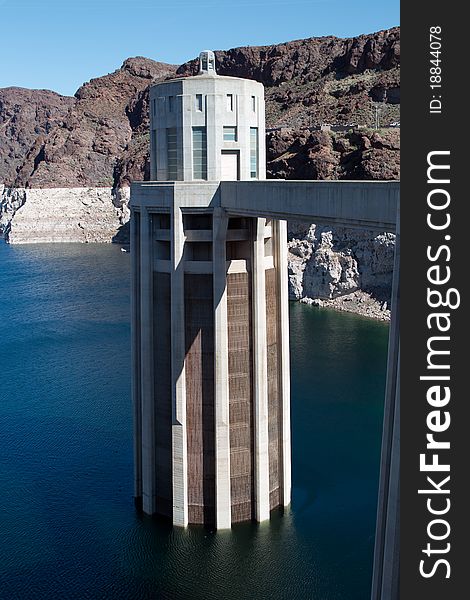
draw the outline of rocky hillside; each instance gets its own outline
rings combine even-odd
[[[268,134],[268,176],[291,178],[396,178],[398,173],[399,142],[398,133],[392,130],[378,135],[371,132],[333,134],[317,132],[307,129],[326,123],[349,125],[370,125],[373,121],[372,101],[381,101],[381,120],[385,124],[399,119],[399,65],[400,51],[399,28],[348,39],[329,37],[305,39],[272,46],[246,47],[216,52],[218,73],[257,79],[266,86],[267,128],[276,129]],[[64,97],[49,91],[14,88],[0,89],[0,182],[10,187],[78,187],[83,186],[116,187],[128,185],[129,180],[148,178],[148,89],[155,81],[176,75],[183,76],[194,74],[196,67],[195,59],[178,67],[140,57],[128,59],[117,71],[84,84],[73,97]]]
[[[53,187],[114,186],[116,166],[120,158],[126,155],[139,135],[140,131],[148,126],[147,108],[140,99],[140,93],[155,81],[175,73],[176,67],[143,58],[133,58],[125,61],[121,68],[111,74],[92,80],[80,87],[73,98],[68,98],[43,90],[26,90],[18,88],[0,89],[0,182],[11,187]],[[142,179],[146,169],[142,165],[140,174]]]
[[[342,39],[331,36],[318,38],[310,38],[271,46],[245,47],[216,52],[217,66],[219,74],[259,80],[266,86],[267,114],[267,127],[304,127],[330,123],[364,125],[373,123],[371,101],[381,102],[385,100],[387,116],[398,116],[398,111],[392,109],[400,103],[399,65],[400,61],[400,31],[398,27],[368,35],[362,35],[354,38]],[[197,71],[197,59],[178,68],[178,75],[194,75]]]
[[[273,178],[296,179],[366,179],[389,180],[399,179],[400,163],[400,145],[399,130],[390,128],[377,131],[352,130],[343,133],[290,128],[267,132],[267,155],[269,176]]]

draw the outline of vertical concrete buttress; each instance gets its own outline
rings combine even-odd
[[[289,338],[289,310],[287,254],[287,222],[279,220],[273,222],[273,233],[275,256],[275,267],[278,280],[279,310],[278,317],[279,321],[278,326],[280,332],[279,351],[279,360],[280,364],[279,375],[280,380],[279,385],[281,400],[281,446],[282,468],[282,483],[281,500],[284,507],[291,503],[291,430],[290,407],[290,361]]]
[[[213,218],[213,255],[214,317],[214,367],[215,433],[215,512],[216,528],[221,529],[231,528],[231,490],[230,467],[229,406],[228,337],[227,302],[226,269],[226,237],[228,218],[220,209],[216,209]]]
[[[140,316],[140,229],[140,213],[133,210],[130,223],[130,244],[133,250],[131,257],[131,320],[132,324],[131,333],[131,360],[132,386],[131,390],[134,413],[133,417],[134,435],[134,471],[135,475],[134,480],[134,497],[139,499],[142,498],[142,422],[141,391],[140,384],[141,380],[140,365],[140,328],[135,325],[141,321]]]
[[[399,553],[400,539],[399,535],[400,499],[399,491],[400,455],[400,270],[400,217],[398,204],[393,278],[391,300],[392,315],[389,336],[386,388],[385,397],[379,485],[372,585],[371,600],[399,600]]]
[[[183,225],[183,216],[180,206],[175,202],[171,216],[171,347],[171,367],[172,389],[172,458],[173,524],[185,527],[188,522],[187,442],[186,403],[185,356],[185,321],[184,298],[184,271],[183,256],[185,237]]]
[[[145,208],[141,211],[140,244],[141,267],[140,271],[141,289],[141,300],[140,317],[141,321],[140,334],[141,341],[140,360],[141,401],[142,421],[141,430],[142,442],[141,446],[142,474],[142,506],[145,513],[152,514],[156,512],[156,475],[155,452],[155,417],[154,384],[153,335],[153,291],[152,268],[153,257],[152,246],[152,217]]]
[[[255,442],[254,447],[255,507],[256,520],[260,522],[269,519],[270,504],[269,499],[269,449],[268,426],[268,398],[267,375],[267,342],[266,309],[265,249],[265,218],[256,218],[253,223],[255,228],[253,246],[253,325],[254,390],[253,395],[255,420],[254,424]]]

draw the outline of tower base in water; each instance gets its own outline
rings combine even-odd
[[[145,513],[169,516],[175,525],[202,523],[228,529],[235,522],[253,519],[260,521],[268,519],[271,509],[290,503],[291,487],[287,252],[286,222],[226,213],[221,207],[218,183],[149,183],[133,185],[131,227],[132,291],[133,394],[135,423],[135,497],[140,500]]]

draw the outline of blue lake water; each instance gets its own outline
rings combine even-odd
[[[291,304],[292,439],[293,443],[293,501],[287,515],[274,514],[269,524],[241,524],[221,534],[195,526],[183,531],[136,514],[133,503],[132,418],[130,395],[129,255],[110,245],[52,245],[8,246],[0,242],[0,599],[199,600],[367,600],[370,591],[388,326],[352,315],[331,312],[297,304]]]

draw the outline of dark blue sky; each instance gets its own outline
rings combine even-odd
[[[399,0],[199,0],[74,0],[0,0],[0,20],[2,24],[0,40],[0,87],[15,86],[51,89],[71,96],[83,82],[119,68],[125,58],[140,55],[165,62],[179,64],[197,55],[201,49],[224,49],[244,45],[262,45],[315,36],[332,35],[347,37],[391,27],[399,24]]]

